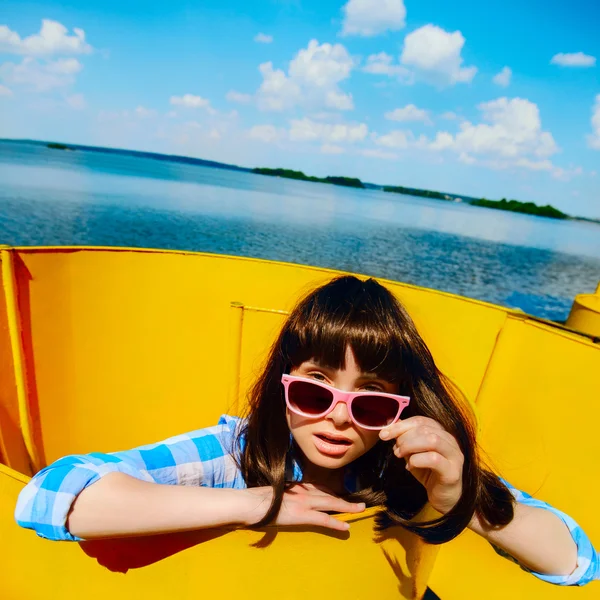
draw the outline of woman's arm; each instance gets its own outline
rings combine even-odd
[[[92,539],[155,534],[224,526],[242,526],[250,524],[254,506],[246,490],[158,484],[139,480],[120,472],[112,472],[84,490],[75,498],[67,517],[66,528],[76,538],[87,540]]]
[[[76,498],[85,490],[113,473],[124,474],[134,479],[149,483],[185,486],[231,488],[245,487],[232,455],[236,430],[240,419],[224,415],[216,426],[173,437],[161,442],[111,454],[99,453],[67,456],[56,461],[36,474],[19,495],[15,513],[16,522],[23,527],[33,529],[41,537],[54,540],[80,541],[67,528],[67,517]]]
[[[544,509],[531,507],[517,503],[514,509],[514,518],[509,524],[500,529],[485,529],[475,515],[468,528],[482,536],[492,544],[511,556],[524,566],[533,571],[543,574],[552,574],[562,576],[568,576],[574,571],[577,565],[577,547],[568,528],[559,518]]]
[[[247,489],[232,455],[238,418],[223,416],[217,426],[168,439],[163,442],[112,454],[96,453],[64,457],[36,474],[22,491],[17,502],[15,517],[19,525],[35,530],[39,536],[49,539],[79,541],[86,539],[142,535],[208,528],[219,526],[248,526],[260,521],[271,504],[273,490],[269,487]],[[276,523],[283,525],[315,525],[344,531],[348,524],[331,517],[327,512],[362,512],[364,504],[352,504],[310,486],[299,485],[287,492]]]
[[[232,526],[247,527],[261,520],[270,506],[272,498],[272,488],[232,489],[162,485],[138,480],[122,473],[110,473],[95,484],[83,490],[73,503],[66,525],[71,533],[81,539],[107,538],[144,535]],[[365,508],[364,504],[350,503],[309,485],[297,485],[285,494],[282,508],[275,522],[279,525],[314,525],[342,531],[349,529],[348,524],[328,515],[327,511],[360,513]]]
[[[518,562],[523,568],[542,580],[559,585],[583,585],[595,579],[600,579],[600,558],[586,534],[572,518],[547,504],[534,498],[503,481],[511,492],[516,502],[514,520],[503,528],[484,529],[476,517],[471,521],[470,528],[490,541],[499,553]],[[406,467],[427,491],[429,504],[443,515],[455,506],[462,492],[462,473],[464,457],[454,437],[442,428],[438,422],[424,416],[416,416],[402,420],[380,432],[381,439],[395,439],[394,453],[398,458],[405,457]]]
[[[490,529],[483,527],[476,515],[468,527],[489,541],[498,553],[519,563],[521,567],[543,580],[560,585],[583,585],[595,579],[600,579],[600,557],[587,536],[581,528],[571,517],[540,500],[534,498],[512,486],[502,479],[515,498],[514,520],[501,529]]]

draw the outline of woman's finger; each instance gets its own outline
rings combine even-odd
[[[365,503],[352,503],[342,499],[331,496],[332,497],[314,497],[309,500],[310,504],[309,505],[311,509],[321,511],[333,511],[341,513],[347,512],[348,513],[357,513],[365,511]]]
[[[429,469],[439,474],[441,481],[445,484],[452,484],[457,483],[460,479],[460,473],[451,462],[438,453],[430,451],[411,455],[407,461],[407,465],[410,470],[417,469]]]
[[[323,512],[316,511],[312,511],[306,515],[305,524],[317,526],[339,531],[348,531],[350,527],[349,523],[340,520]]]
[[[380,433],[380,439],[389,439],[396,438],[410,430],[422,427],[428,427],[437,430],[445,431],[441,425],[436,421],[428,417],[420,416],[416,416],[401,420],[394,424],[383,429]]]
[[[427,430],[423,432],[419,430],[411,430],[398,438],[394,446],[394,454],[398,457],[405,457],[411,454],[421,452],[434,451],[439,453],[449,460],[459,460],[462,454],[455,440],[451,435],[439,430],[435,431],[431,430]]]

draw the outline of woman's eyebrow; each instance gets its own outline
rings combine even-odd
[[[375,373],[361,373],[358,379],[378,380],[385,381],[386,381],[385,378],[381,377],[379,374]]]
[[[318,361],[314,360],[309,360],[305,363],[307,367],[312,367],[320,369],[326,371],[331,371],[335,370],[319,363]]]

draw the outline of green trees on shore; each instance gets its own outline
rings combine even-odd
[[[539,206],[534,203],[503,199],[498,201],[465,197],[460,198],[456,195],[435,191],[399,186],[382,186],[384,192],[396,193],[447,201],[462,201],[471,205],[550,218],[559,219],[568,219],[572,217],[549,205]],[[367,187],[360,179],[337,176],[328,176],[324,178],[309,176],[300,171],[278,168],[253,168],[252,172],[259,174],[299,180],[331,184],[364,189]],[[378,186],[367,184],[376,190]]]
[[[452,197],[446,194],[439,192],[434,191],[411,188],[400,186],[384,186],[383,189],[384,192],[398,193],[403,194],[430,198],[444,200],[452,200]]]
[[[328,183],[336,185],[359,188],[365,188],[364,184],[357,178],[353,178],[338,176],[328,176],[324,178],[309,176],[300,171],[278,168],[273,169],[269,168],[255,168],[251,171],[258,174],[281,177],[299,180],[324,183]]]
[[[471,201],[472,205],[527,214],[558,219],[568,219],[568,215],[553,207],[551,205],[539,206],[531,202],[522,202],[515,200],[507,200],[503,198],[499,201],[495,201],[484,199]]]

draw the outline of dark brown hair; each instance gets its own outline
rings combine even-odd
[[[275,491],[271,508],[257,526],[269,524],[279,512],[284,493],[291,483],[286,481],[286,461],[291,448],[281,376],[308,359],[316,359],[318,363],[333,369],[344,368],[346,347],[351,347],[359,368],[398,384],[400,394],[411,396],[411,402],[403,413],[403,418],[420,415],[434,419],[455,437],[465,458],[463,468],[463,492],[455,508],[439,518],[418,523],[413,520],[427,502],[426,490],[405,468],[405,461],[397,459],[392,452],[393,442],[378,442],[372,449],[355,461],[361,488],[347,499],[366,502],[368,506],[381,505],[385,508],[378,516],[377,527],[380,531],[389,525],[400,525],[430,543],[443,543],[457,536],[469,523],[474,513],[488,526],[504,526],[514,518],[512,496],[500,479],[484,466],[477,447],[474,420],[467,403],[456,388],[440,372],[408,313],[390,291],[373,279],[363,281],[353,276],[341,276],[305,296],[291,312],[270,352],[265,369],[250,393],[247,421],[241,435],[240,469],[248,487],[272,486]]]

